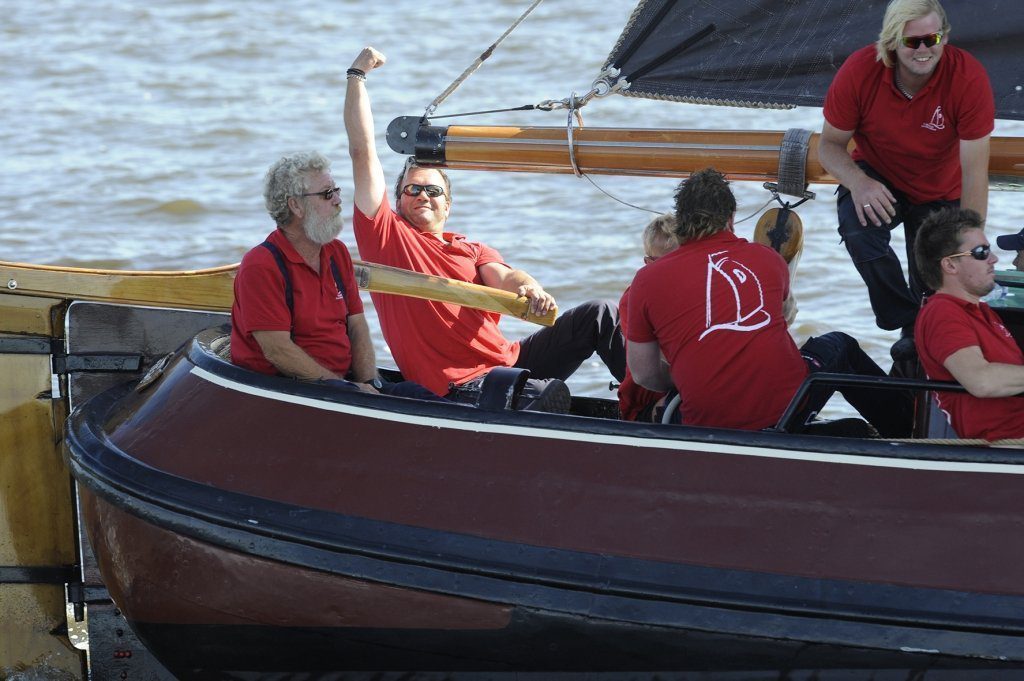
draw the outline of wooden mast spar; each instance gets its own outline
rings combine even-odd
[[[785,132],[773,131],[594,128],[583,127],[572,130],[573,150],[577,168],[583,173],[644,176],[681,177],[705,167],[713,166],[735,181],[778,181],[780,154]],[[421,164],[456,169],[550,173],[573,173],[567,130],[563,127],[471,126],[429,126],[418,117],[400,117],[391,122],[387,132],[388,145],[397,153],[414,156]],[[999,188],[1019,189],[1024,187],[1024,137],[994,137],[991,144],[990,185]],[[836,183],[817,160],[818,133],[810,135],[804,175],[808,183]]]

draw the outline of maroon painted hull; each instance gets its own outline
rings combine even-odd
[[[575,416],[481,412],[470,408],[359,394],[327,395],[322,389],[249,374],[216,359],[199,342],[146,390],[96,399],[74,415],[68,441],[72,467],[85,488],[82,511],[110,593],[141,636],[173,670],[246,675],[270,671],[388,669],[563,671],[770,668],[799,663],[816,667],[1014,665],[1024,660],[1024,538],[1024,466],[1012,458],[1021,452],[621,423]],[[211,633],[205,653],[177,645],[182,631]],[[298,662],[268,641],[289,641]]]

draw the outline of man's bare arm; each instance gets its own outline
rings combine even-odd
[[[659,346],[657,342],[640,343],[632,341],[627,341],[627,362],[631,373],[636,383],[647,389],[660,392],[666,392],[674,387],[669,370],[669,366],[664,360]]]
[[[253,336],[266,358],[281,374],[303,380],[334,379],[341,378],[334,373],[322,366],[300,347],[293,342],[288,331],[252,331]]]
[[[556,308],[556,303],[554,299],[534,278],[524,271],[511,268],[501,263],[489,263],[478,268],[484,285],[514,293],[519,296],[526,297],[530,302],[530,310],[532,314],[542,316]]]
[[[942,363],[951,375],[973,395],[981,398],[1006,397],[1024,393],[1024,366],[989,362],[985,359],[979,346],[969,346],[952,354]]]
[[[855,131],[842,131],[825,121],[818,145],[819,160],[824,168],[844,186],[849,189],[861,225],[866,226],[869,220],[876,226],[889,222],[891,217],[895,215],[895,198],[884,184],[866,175],[852,159],[847,149]]]
[[[365,315],[360,313],[348,316],[348,332],[351,344],[352,360],[351,372],[352,380],[361,383],[371,380],[377,376],[375,353]]]
[[[974,140],[960,140],[960,159],[962,174],[961,208],[976,210],[984,220],[987,214],[989,183],[990,135]]]
[[[366,83],[359,77],[348,77],[344,109],[344,119],[353,169],[354,189],[354,203],[361,212],[371,218],[376,216],[385,196],[386,184],[382,166],[375,147],[373,118]],[[351,66],[368,74],[385,63],[386,57],[371,47],[367,47],[362,50]]]

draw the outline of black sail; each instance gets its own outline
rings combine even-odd
[[[640,0],[604,67],[615,67],[630,84],[623,95],[711,104],[764,107],[821,106],[832,78],[849,54],[877,40],[887,0]],[[1018,0],[947,0],[943,3],[951,26],[950,43],[967,50],[983,63],[993,84],[998,119],[1024,119],[1024,75],[1020,53],[1024,40],[1024,14]]]

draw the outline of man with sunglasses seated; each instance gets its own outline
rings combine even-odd
[[[315,152],[284,157],[271,166],[264,179],[264,197],[267,210],[277,226],[262,244],[250,250],[243,258],[235,281],[232,313],[231,362],[259,373],[328,382],[337,388],[437,400],[433,394],[410,382],[383,384],[377,374],[374,350],[355,279],[352,261],[346,246],[336,238],[342,229],[340,192],[330,173],[329,160]]]
[[[677,414],[683,423],[696,426],[757,430],[775,426],[809,373],[830,372],[880,377],[885,375],[852,337],[840,331],[810,338],[799,349],[787,329],[785,300],[790,297],[790,270],[781,255],[769,247],[740,238],[734,232],[736,201],[725,175],[706,167],[683,180],[676,191],[674,231],[680,246],[638,271],[629,289],[627,328],[629,368],[637,384],[654,391],[678,390],[681,400]],[[909,397],[894,392],[847,386],[838,390],[884,438],[908,436],[912,419]],[[832,395],[832,388],[813,394],[803,405],[807,417],[817,413]]]
[[[406,164],[395,187],[395,209],[389,204],[384,173],[375,148],[372,114],[365,83],[368,72],[385,64],[384,56],[369,46],[358,55],[349,71],[344,113],[355,186],[354,230],[361,257],[368,261],[507,290],[529,299],[532,313],[543,314],[554,308],[555,300],[527,272],[509,267],[495,249],[446,229],[452,199],[451,184],[443,171]],[[492,368],[513,366],[530,370],[533,379],[565,379],[596,351],[616,379],[622,381],[625,369],[625,352],[615,303],[595,300],[561,313],[555,324],[519,341],[508,341],[498,329],[499,315],[466,307],[394,295],[372,294],[385,338],[404,377],[421,384],[440,395],[460,393],[459,387],[480,379]]]
[[[901,329],[901,337],[892,347],[893,360],[914,359],[913,327],[924,290],[915,264],[911,245],[921,222],[935,209],[957,205],[977,211],[984,219],[988,200],[989,137],[994,127],[994,100],[989,80],[981,64],[966,52],[948,44],[951,29],[939,0],[893,0],[887,7],[878,41],[852,54],[838,71],[827,93],[823,111],[825,119],[818,151],[821,165],[840,182],[837,204],[839,233],[867,289],[878,327],[888,330]],[[904,224],[908,255],[909,288],[899,259],[890,246],[890,229]],[[851,138],[857,143],[852,155],[846,149]]]
[[[960,382],[969,393],[936,392],[939,405],[960,437],[992,440],[1024,437],[1024,354],[996,313],[981,299],[995,286],[995,256],[985,235],[981,216],[976,211],[953,208],[933,213],[920,227],[914,246],[923,282],[937,291],[926,299],[915,325],[922,365],[929,379]]]

